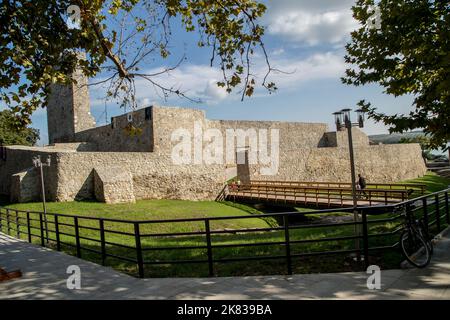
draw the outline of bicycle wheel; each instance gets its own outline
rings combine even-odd
[[[400,238],[400,243],[402,250],[404,256],[409,263],[418,268],[423,268],[427,266],[431,260],[431,256],[429,248],[426,242],[418,233],[411,231],[406,230],[402,234]]]

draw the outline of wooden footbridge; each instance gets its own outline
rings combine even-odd
[[[352,187],[350,183],[317,182],[281,181],[258,181],[254,180],[246,184],[239,184],[232,183],[228,184],[225,196],[226,200],[235,202],[258,203],[266,203],[274,205],[332,207],[353,207]],[[421,184],[402,184],[398,183],[394,184],[375,183],[367,185],[365,191],[357,190],[358,205],[363,206],[385,205],[397,203],[423,195],[426,190],[426,186]]]

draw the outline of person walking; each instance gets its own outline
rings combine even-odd
[[[367,197],[367,195],[365,191],[364,191],[365,189],[367,184],[366,183],[366,179],[360,174],[358,174],[358,183],[359,189],[364,196]]]

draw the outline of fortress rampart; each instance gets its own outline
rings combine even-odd
[[[113,186],[108,190],[110,202],[121,202],[132,191],[134,199],[162,199],[212,200],[219,194],[226,181],[236,174],[236,163],[208,164],[175,164],[170,156],[177,141],[172,141],[172,133],[181,127],[194,135],[195,125],[205,131],[212,128],[224,133],[230,129],[279,129],[279,167],[276,175],[261,175],[259,164],[245,164],[250,178],[266,180],[333,181],[350,181],[349,163],[346,136],[341,132],[328,132],[326,124],[292,123],[257,121],[231,121],[207,120],[202,111],[188,109],[159,107],[155,106],[133,112],[134,125],[142,130],[140,135],[130,136],[126,132],[128,114],[116,118],[111,125],[86,130],[75,134],[74,142],[59,143],[46,147],[33,147],[13,146],[7,147],[7,161],[0,160],[0,193],[10,195],[14,201],[30,201],[39,199],[38,177],[32,166],[32,158],[38,155],[51,157],[52,166],[45,169],[47,196],[52,201],[70,201],[76,199],[106,199],[96,194],[96,181],[100,178],[99,171],[103,180],[110,179]],[[355,138],[355,153],[357,170],[373,182],[392,182],[422,176],[426,171],[419,144],[385,145],[369,145],[367,136],[358,129],[353,129]],[[128,173],[131,180],[118,183],[116,175]]]

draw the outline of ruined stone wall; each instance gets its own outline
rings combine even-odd
[[[280,167],[277,175],[271,176],[264,176],[259,173],[260,169],[260,165],[250,165],[250,174],[253,180],[279,180],[302,181],[323,181],[350,182],[351,178],[348,148],[329,147],[327,148],[302,148],[295,151],[282,151],[280,155]],[[360,147],[355,148],[355,159],[356,171],[366,177],[368,182],[390,183],[408,179],[416,178],[424,175],[427,170],[421,155],[421,150],[419,144],[403,144],[399,145],[384,145]]]
[[[32,167],[32,157],[42,155],[44,160],[49,155],[52,160],[52,166],[45,169],[45,181],[47,192],[47,198],[51,201],[71,201],[77,199],[95,199],[94,168],[101,168],[104,172],[109,167],[114,167],[116,171],[119,166],[124,173],[132,174],[134,195],[135,199],[173,199],[196,200],[214,200],[222,189],[226,180],[226,171],[224,166],[220,165],[203,166],[199,165],[175,165],[169,156],[158,155],[154,153],[134,152],[79,152],[53,149],[51,152],[41,151],[45,148],[34,148],[14,146],[7,149],[8,155],[7,161],[0,162],[0,194],[10,195],[12,175]],[[117,192],[129,192],[128,188]],[[28,183],[38,183],[38,181],[28,181]]]
[[[300,148],[333,147],[348,147],[346,131],[338,132],[327,132],[327,125],[322,123],[310,123],[267,121],[211,120],[206,119],[204,111],[184,108],[154,106],[142,109],[113,118],[112,124],[83,131],[76,133],[74,141],[87,142],[95,146],[95,151],[114,152],[154,152],[167,155],[171,154],[174,146],[180,141],[172,141],[173,133],[180,129],[188,132],[193,139],[197,133],[203,135],[207,129],[218,129],[225,140],[228,131],[241,129],[244,134],[250,134],[253,130],[257,135],[260,130],[268,130],[270,138],[270,130],[275,129],[279,130],[279,148],[285,151],[296,150]],[[353,128],[353,140],[355,146],[369,146],[369,138],[357,128]],[[141,132],[132,135],[125,128],[131,124]],[[85,148],[78,151],[90,151],[94,148]],[[130,115],[133,121],[127,120]],[[238,144],[234,140],[234,147]],[[203,145],[208,144],[204,141]]]
[[[131,174],[128,170],[123,170],[122,168],[108,165],[103,167],[96,167],[94,170],[94,193],[97,201],[113,204],[122,203],[132,203],[136,202],[133,184],[133,178]]]
[[[74,132],[74,126],[73,122],[74,116],[72,90],[72,86],[66,86],[55,84],[50,86],[51,95],[50,93],[47,109],[47,117],[48,135],[49,143],[60,142],[68,142],[73,138]]]
[[[314,148],[324,145],[323,137],[327,130],[327,125],[322,123],[310,123],[290,122],[268,121],[256,121],[212,120],[207,120],[207,128],[216,128],[220,130],[225,138],[227,129],[235,129],[249,130],[253,129],[257,131],[267,129],[265,130],[278,129],[279,131],[279,145],[281,150],[295,150],[299,148]],[[270,137],[270,132],[268,136]]]
[[[58,181],[57,168],[58,164],[57,153],[54,151],[46,151],[45,148],[38,148],[19,146],[14,146],[6,148],[7,157],[6,161],[0,160],[0,194],[12,196],[13,198],[18,196],[19,190],[15,190],[15,194],[11,195],[11,188],[13,179],[13,175],[30,170],[35,171],[32,160],[35,157],[39,155],[44,162],[50,155],[52,166],[50,167],[44,167],[44,173],[46,189],[46,197],[51,201],[56,201],[56,192]],[[28,179],[24,181],[33,185],[25,187],[32,190],[38,188],[40,191],[40,184],[38,180],[39,174],[34,173],[29,174],[36,179]]]
[[[172,141],[172,134],[177,130],[182,129],[187,131],[194,138],[194,126],[196,123],[203,129],[207,129],[207,123],[204,111],[200,110],[181,108],[153,106],[153,116],[154,152],[159,154],[170,155],[174,146],[179,142],[177,141]]]
[[[171,155],[173,149],[182,139],[176,139],[172,140],[173,133],[183,131],[191,137],[191,157],[193,158],[195,152],[200,152],[195,147],[199,145],[205,150],[211,142],[204,138],[205,132],[209,129],[214,129],[218,130],[222,137],[223,149],[223,165],[235,165],[237,160],[227,163],[225,152],[235,153],[239,151],[237,138],[232,141],[227,141],[227,130],[232,130],[242,129],[241,133],[250,135],[252,131],[257,135],[263,129],[267,130],[266,136],[270,145],[271,140],[270,135],[270,129],[279,129],[279,147],[283,150],[296,150],[303,147],[307,147],[312,148],[325,145],[324,136],[327,130],[327,124],[296,123],[269,121],[236,121],[206,120],[204,111],[180,108],[170,108],[153,106],[153,114],[154,152],[158,154],[167,155]],[[195,140],[199,134],[202,141]],[[250,141],[245,138],[246,144]],[[234,150],[227,150],[228,147]]]
[[[79,132],[75,134],[74,141],[83,142],[88,142],[95,145],[95,151],[110,152],[153,152],[153,137],[152,107],[142,109],[119,116],[113,117],[110,125],[103,126]],[[131,124],[135,128],[131,130],[126,130]]]
[[[326,147],[331,147],[348,148],[349,144],[348,143],[348,133],[346,129],[342,131],[334,132],[326,132],[323,139],[321,146]],[[352,139],[354,147],[365,147],[369,145],[370,141],[367,135],[362,131],[358,128],[354,127],[352,129]]]
[[[9,147],[7,160],[0,163],[0,193],[10,195],[12,175],[26,170],[32,167],[32,158],[37,155],[45,157],[51,156],[52,166],[45,169],[47,197],[50,201],[70,201],[76,199],[95,199],[94,169],[99,168],[108,171],[107,167],[114,167],[116,173],[118,167],[125,173],[131,174],[133,181],[132,187],[135,199],[164,199],[213,200],[220,193],[227,178],[227,168],[223,165],[175,165],[169,155],[138,152],[134,153],[116,152],[81,152],[53,149],[50,153],[39,148]],[[279,172],[273,176],[261,176],[258,165],[250,165],[249,172],[251,179],[313,181],[350,181],[348,151],[344,148],[302,148],[295,150],[281,151]],[[415,144],[405,144],[401,145],[382,145],[355,149],[357,172],[363,174],[369,182],[393,182],[422,176],[427,171],[421,156],[420,146]],[[115,192],[129,192],[130,188],[114,188]]]
[[[42,198],[41,194],[40,175],[40,171],[33,167],[12,175],[11,180],[10,197],[10,201],[14,203],[17,202],[29,202],[38,199]]]
[[[350,130],[352,130],[352,137],[353,145],[355,148],[360,147],[364,147],[369,146],[370,142],[370,141],[367,135],[357,127],[354,127]],[[348,134],[347,129],[343,131],[333,132],[336,136],[336,146],[340,148],[348,148],[349,144],[348,143]],[[331,147],[334,145],[327,145]]]
[[[112,117],[111,124],[86,130],[76,133],[73,141],[80,142],[88,142],[95,146],[95,151],[106,152],[154,152],[160,154],[170,155],[173,147],[176,143],[171,140],[173,132],[181,128],[188,130],[194,136],[194,123],[200,123],[202,128],[207,128],[204,111],[182,108],[153,106],[148,108],[137,110],[120,116]],[[140,131],[132,134],[125,129],[131,124]],[[131,114],[132,120],[127,119]]]
[[[154,106],[149,108],[150,112],[143,109],[113,118],[116,124],[89,129],[75,134],[75,141],[93,143],[96,147],[96,151],[115,152],[123,151],[134,152],[154,152],[161,154],[170,155],[178,141],[172,141],[172,134],[179,129],[185,130],[194,138],[196,124],[201,136],[208,129],[219,129],[225,138],[227,129],[257,130],[264,129],[279,129],[280,135],[280,147],[286,150],[294,150],[301,147],[316,147],[325,145],[324,135],[327,129],[326,124],[319,124],[267,121],[236,121],[206,120],[204,111],[184,108]],[[130,113],[133,118],[132,124],[141,130],[142,134],[132,135],[128,134],[125,129],[129,123],[127,119]]]
[[[61,149],[65,150],[76,151],[94,151],[98,150],[96,144],[94,144],[86,142],[72,142],[70,143],[56,143],[45,147],[47,151],[57,150],[61,150]]]
[[[211,166],[191,165],[175,165],[169,156],[164,156],[153,153],[119,153],[78,152],[74,153],[58,153],[59,164],[57,197],[58,201],[68,201],[78,198],[92,198],[94,194],[94,180],[93,169],[98,167],[102,168],[110,166],[120,167],[125,171],[130,172],[133,178],[133,186],[136,199],[159,199],[214,200],[221,190],[225,181],[225,170],[223,166],[215,165]]]
[[[95,127],[95,121],[90,112],[90,105],[87,79],[80,70],[76,70],[72,76],[78,82],[68,85],[62,85],[54,84],[50,86],[50,92],[47,110],[47,116],[49,139],[49,143],[60,142],[69,142],[73,140],[75,133]]]
[[[120,167],[126,175],[130,174],[132,178],[132,186],[127,181],[127,187],[121,191],[118,183],[112,183],[110,189],[119,192],[129,193],[132,189],[135,199],[156,199],[161,198],[195,200],[215,199],[222,189],[225,181],[230,178],[231,172],[240,172],[253,179],[279,180],[326,181],[350,181],[349,159],[346,137],[346,132],[328,133],[326,124],[317,124],[247,121],[229,121],[207,120],[203,111],[179,108],[165,108],[156,106],[134,112],[132,122],[136,127],[142,129],[142,135],[131,136],[123,130],[129,122],[128,114],[116,118],[113,125],[86,130],[76,134],[77,140],[84,143],[66,143],[43,148],[22,147],[18,146],[8,147],[6,161],[0,160],[0,194],[11,194],[12,175],[24,172],[32,167],[32,157],[42,154],[44,162],[47,156],[51,156],[52,166],[45,169],[48,200],[68,201],[95,197],[94,171],[98,169],[104,172],[118,172]],[[227,129],[253,129],[257,132],[261,129],[279,129],[280,146],[279,170],[273,175],[262,175],[261,168],[268,165],[252,164],[247,168],[226,163],[226,159],[221,163],[208,165],[203,162],[197,163],[192,159],[191,163],[176,164],[172,158],[173,147],[180,141],[172,141],[172,134],[178,129],[183,129],[194,139],[196,133],[201,135],[209,128],[217,129],[225,140]],[[426,172],[419,144],[411,144],[369,146],[367,136],[358,129],[353,128],[357,171],[367,177],[368,182],[393,182],[421,176]],[[18,185],[31,182],[33,174],[26,179],[20,180]],[[116,196],[121,199],[128,198],[125,194]],[[192,140],[191,152],[196,151]],[[25,186],[35,191],[35,186]]]

